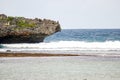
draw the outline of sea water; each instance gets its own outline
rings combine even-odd
[[[120,53],[120,29],[64,29],[59,32],[45,38],[44,42],[40,43],[31,43],[9,44],[1,44],[0,47],[1,45],[0,51],[5,51],[9,50],[14,51],[29,52],[33,52],[40,53],[38,52],[51,53],[78,53],[76,54],[85,53],[97,53],[115,54],[115,55]]]

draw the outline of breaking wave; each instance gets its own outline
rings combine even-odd
[[[47,51],[45,52],[51,52],[49,51],[56,52],[54,51],[59,52],[57,51],[66,52],[70,52],[68,53],[73,52],[78,52],[76,53],[83,52],[92,52],[90,53],[95,52],[102,52],[100,51],[109,52],[115,52],[119,53],[120,51],[120,41],[114,41],[98,42],[92,42],[76,41],[57,41],[59,42],[54,42],[44,43],[46,42],[41,43],[27,44],[29,43],[17,44],[3,44],[1,45],[5,48],[1,49],[1,52],[3,49],[3,51],[7,49],[10,49],[14,51],[20,51],[18,50],[23,51],[33,52],[37,51],[35,52],[41,52],[39,51],[43,52]]]

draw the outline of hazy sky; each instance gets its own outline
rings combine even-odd
[[[2,13],[6,14],[10,16],[22,16],[32,18],[38,17],[39,18],[45,18],[55,20],[60,22],[62,28],[120,28],[120,0],[0,0],[0,13]]]

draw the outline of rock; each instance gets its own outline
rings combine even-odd
[[[6,43],[34,43],[43,42],[44,38],[55,33],[59,31],[61,31],[60,25],[59,22],[54,21],[46,19],[37,19],[39,18],[32,19],[21,17],[15,17],[7,16],[3,14],[0,14],[0,43],[3,43],[1,44]]]

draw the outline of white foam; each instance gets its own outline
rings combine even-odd
[[[41,50],[40,49],[44,50],[42,49],[47,50],[90,50],[88,49],[93,50],[102,50],[100,49],[105,50],[120,50],[120,41],[113,41],[99,42],[90,42],[76,41],[61,41],[57,42],[53,42],[47,43],[43,42],[45,43],[41,43],[27,44],[28,43],[20,44],[2,44],[4,47],[9,48],[15,48],[13,49],[17,48],[15,49],[22,48],[26,48],[37,49]]]

